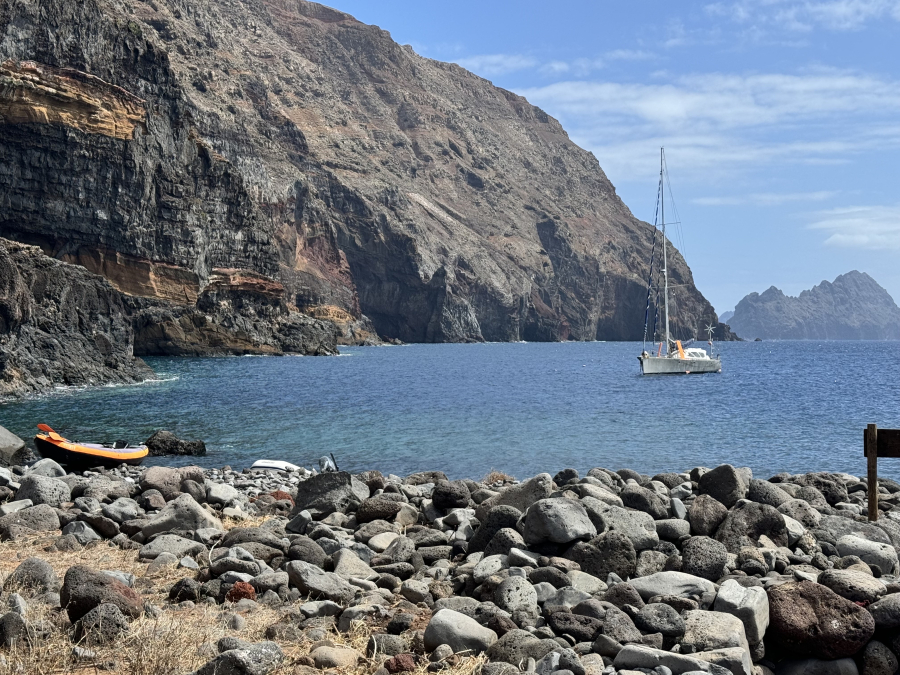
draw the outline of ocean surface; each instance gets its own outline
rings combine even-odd
[[[27,439],[42,421],[73,440],[146,440],[156,429],[168,429],[184,439],[204,439],[210,452],[202,458],[151,458],[146,462],[244,468],[259,458],[280,459],[312,468],[323,454],[333,453],[341,470],[375,469],[400,475],[422,470],[443,470],[450,476],[480,478],[494,468],[520,478],[573,466],[582,472],[592,467],[633,468],[647,474],[727,463],[748,467],[765,479],[778,472],[840,471],[864,475],[863,430],[867,422],[900,429],[900,342],[780,342],[719,343],[724,372],[716,375],[640,377],[638,362],[640,343],[525,343],[343,348],[339,357],[147,358],[160,379],[139,385],[61,390],[27,400],[0,404],[0,425]],[[880,462],[880,474],[900,479],[900,460],[885,459]]]

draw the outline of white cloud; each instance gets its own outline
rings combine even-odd
[[[458,59],[454,62],[477,74],[484,76],[495,76],[535,67],[539,63],[533,58],[528,56],[516,54],[491,54],[487,55],[479,55]]]
[[[780,206],[788,203],[824,201],[838,195],[836,191],[818,191],[814,192],[784,193],[756,193],[743,196],[703,197],[691,200],[693,204],[704,206],[724,206],[743,205],[766,206]]]
[[[765,26],[803,32],[807,32],[818,26],[833,30],[855,30],[874,20],[890,19],[900,21],[900,0],[740,0],[736,2],[717,2],[706,6],[707,13],[727,18],[737,23],[756,27]]]
[[[615,181],[645,176],[652,170],[654,149],[663,145],[682,171],[705,172],[779,163],[828,164],[845,162],[864,151],[900,146],[900,126],[896,121],[900,108],[900,82],[843,70],[818,69],[797,74],[702,74],[677,77],[652,84],[573,80],[518,91],[561,120],[575,141],[594,151]]]
[[[838,208],[819,212],[816,220],[809,227],[831,233],[825,241],[825,245],[846,248],[883,249],[900,250],[900,205],[888,206],[875,205]]]

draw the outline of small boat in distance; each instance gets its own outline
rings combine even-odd
[[[668,184],[664,148],[660,149],[660,173],[656,216],[661,227],[662,241],[662,269],[663,282],[664,340],[660,341],[655,355],[648,351],[646,347],[653,283],[653,267],[655,255],[656,235],[651,256],[645,315],[644,343],[641,355],[637,357],[640,363],[641,371],[643,375],[660,374],[680,374],[721,373],[721,357],[712,356],[703,348],[683,346],[681,341],[672,339],[670,333],[669,306],[670,306],[667,261],[667,247],[664,192]],[[659,284],[657,279],[654,324],[652,338],[655,344],[659,311]],[[709,344],[712,352],[712,338],[713,326],[708,326]]]
[[[130,445],[124,441],[117,441],[113,443],[84,443],[74,442],[64,438],[46,424],[39,424],[38,429],[45,433],[36,435],[34,439],[36,448],[42,457],[51,459],[69,467],[91,468],[101,466],[113,468],[122,464],[139,465],[148,454],[147,445]]]

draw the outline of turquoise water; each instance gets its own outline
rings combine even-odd
[[[637,359],[640,343],[536,343],[344,348],[340,357],[148,358],[161,380],[134,386],[59,391],[42,397],[0,405],[0,424],[23,437],[32,436],[36,424],[44,421],[71,438],[145,440],[155,429],[167,428],[181,437],[205,439],[210,451],[205,458],[152,461],[242,468],[261,458],[280,459],[311,467],[322,454],[333,452],[341,468],[352,470],[376,469],[399,474],[438,468],[453,477],[481,477],[494,468],[521,478],[566,467],[631,467],[647,473],[729,463],[749,466],[765,478],[782,471],[830,470],[863,474],[862,431],[868,421],[887,427],[900,428],[900,342],[794,342],[722,343],[724,372],[719,375],[640,377]],[[882,460],[882,474],[900,478],[900,460]]]

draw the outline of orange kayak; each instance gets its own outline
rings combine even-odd
[[[129,445],[120,441],[113,443],[84,443],[71,441],[62,437],[47,425],[41,424],[37,427],[45,433],[36,435],[34,439],[36,447],[41,456],[68,466],[91,467],[101,466],[114,467],[122,464],[139,465],[148,454],[148,448],[144,445]]]

